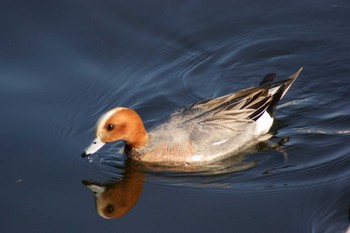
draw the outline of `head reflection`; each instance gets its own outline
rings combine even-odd
[[[125,168],[125,173],[123,179],[116,181],[112,183],[100,183],[92,181],[83,180],[82,183],[93,192],[95,198],[96,210],[99,215],[104,218],[109,219],[115,218],[119,218],[126,214],[137,202],[142,192],[143,182],[143,176],[142,172],[138,171],[127,163],[127,165]]]

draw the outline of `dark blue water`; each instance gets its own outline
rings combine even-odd
[[[350,3],[344,0],[310,1],[249,1],[1,1],[0,6],[0,120],[1,150],[0,232],[285,232],[345,232],[349,223],[350,189],[350,26]],[[282,80],[301,68],[305,68],[278,108],[273,132],[275,136],[270,142],[260,145],[257,149],[196,172],[174,171],[154,167],[150,168],[128,161],[120,153],[121,143],[106,147],[90,161],[79,156],[93,137],[93,128],[98,117],[112,107],[121,106],[131,107],[140,113],[148,128],[178,107],[203,99],[220,96],[258,83],[265,74],[275,71]],[[117,219],[106,220],[96,212],[94,197],[82,180],[107,187],[114,195],[113,200],[128,209]]]

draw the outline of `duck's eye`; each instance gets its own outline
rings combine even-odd
[[[106,210],[107,213],[113,213],[114,211],[114,206],[112,204],[108,204],[110,205],[107,205]]]
[[[109,131],[113,130],[115,126],[113,125],[115,124],[108,124],[107,129]]]

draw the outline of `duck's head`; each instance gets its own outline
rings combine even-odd
[[[82,156],[85,157],[96,152],[106,143],[121,140],[125,141],[131,148],[140,148],[146,143],[147,139],[147,133],[144,127],[142,120],[138,114],[134,110],[122,107],[118,107],[111,110],[101,116],[96,125],[96,138],[88,148],[83,152]]]

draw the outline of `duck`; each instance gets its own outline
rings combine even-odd
[[[168,116],[166,120],[146,131],[141,117],[135,110],[125,107],[116,107],[103,114],[97,121],[95,131],[95,138],[82,154],[83,158],[95,153],[107,143],[125,141],[124,153],[133,160],[149,164],[179,166],[202,166],[214,163],[239,153],[263,140],[273,137],[269,132],[273,124],[276,106],[292,85],[302,70],[301,67],[298,71],[285,80],[274,82],[276,74],[272,73],[265,76],[258,86],[249,87],[220,97],[202,100],[190,105],[178,109]]]

